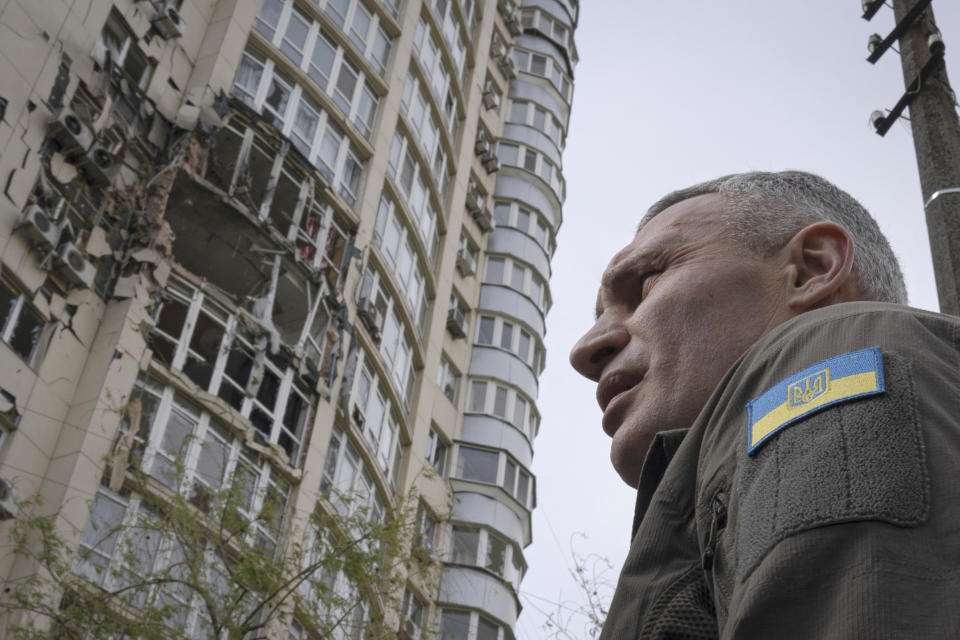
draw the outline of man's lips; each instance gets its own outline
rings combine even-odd
[[[638,372],[618,371],[614,371],[602,377],[597,387],[596,396],[599,405],[602,411],[606,413],[608,407],[613,400],[619,395],[628,391],[636,386],[643,379],[643,374]]]

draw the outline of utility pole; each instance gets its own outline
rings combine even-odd
[[[879,134],[883,135],[908,104],[939,301],[941,312],[960,316],[960,121],[956,109],[956,97],[949,85],[943,57],[944,43],[935,24],[930,0],[892,0],[897,27],[882,41],[876,36],[871,37],[871,62],[875,62],[890,44],[898,37],[906,92],[888,116],[876,111],[872,119]],[[863,0],[864,18],[870,19],[883,3],[870,0]]]

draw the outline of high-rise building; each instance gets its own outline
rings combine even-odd
[[[271,494],[283,505],[283,526],[292,532],[328,488],[363,498],[374,517],[412,490],[419,496],[422,533],[444,564],[438,585],[408,584],[398,628],[410,638],[429,627],[448,639],[513,639],[535,498],[533,446],[540,422],[536,404],[550,294],[548,283],[565,190],[561,159],[572,99],[578,0],[243,0],[8,0],[0,3],[0,183],[0,539],[18,510],[17,498],[42,494],[44,508],[60,514],[68,545],[104,566],[121,561],[84,537],[93,522],[136,518],[140,500],[124,472],[130,460],[158,486],[201,492],[244,478],[251,514]],[[31,572],[25,559],[9,554],[0,559],[0,577]],[[261,547],[284,544],[262,531]],[[93,571],[87,578],[110,581],[111,573]]]

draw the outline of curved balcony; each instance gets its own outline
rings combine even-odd
[[[515,427],[499,418],[482,414],[467,414],[464,418],[461,439],[466,442],[505,450],[528,469],[532,463],[533,451],[531,442]]]
[[[522,546],[529,544],[529,523],[525,523],[514,511],[498,501],[485,495],[473,493],[459,493],[453,504],[450,516],[451,520],[470,522],[486,526],[500,532],[508,538]]]
[[[538,394],[538,382],[529,365],[511,352],[495,347],[479,345],[475,344],[468,373],[472,376],[498,379],[519,389],[530,399],[536,399]]]
[[[509,174],[501,172],[498,176],[494,194],[496,198],[504,198],[516,200],[525,204],[541,213],[551,225],[555,235],[562,223],[562,206],[551,189],[549,195],[542,189],[532,184],[525,174],[518,173],[514,174]]]
[[[491,234],[488,243],[487,251],[491,253],[508,254],[530,265],[545,281],[550,278],[551,272],[549,258],[545,249],[528,234],[514,228],[498,225]]]
[[[520,605],[514,593],[506,584],[496,577],[483,571],[463,566],[447,566],[444,571],[437,603],[470,609],[481,610],[511,628],[515,626],[520,609]]]
[[[480,300],[477,308],[487,310],[514,317],[523,322],[533,329],[542,340],[545,332],[544,314],[529,297],[504,285],[483,284],[481,288]]]

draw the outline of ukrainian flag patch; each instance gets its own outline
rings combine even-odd
[[[879,394],[885,391],[881,348],[878,346],[837,356],[812,365],[781,381],[758,397],[747,403],[747,454],[751,456],[761,444],[781,429],[806,416],[829,406],[860,397]]]

